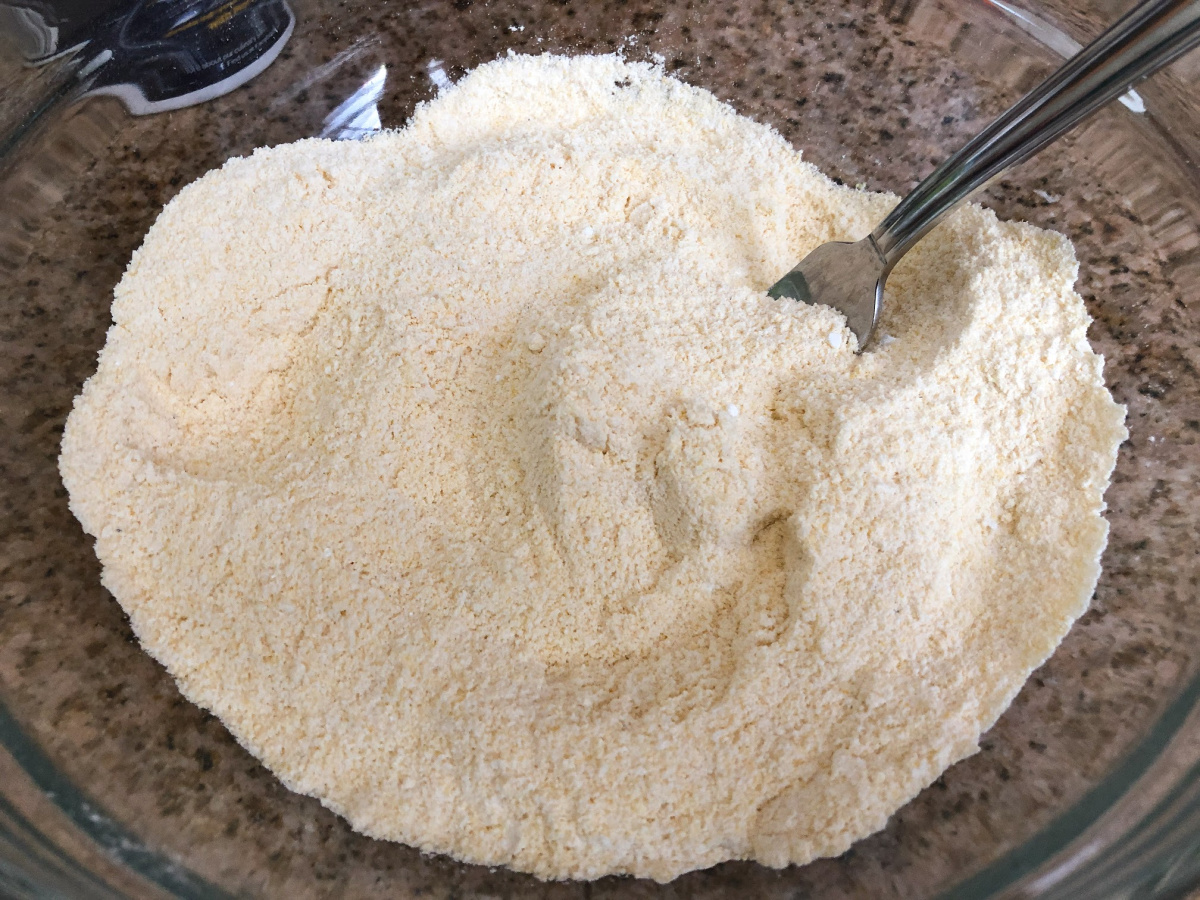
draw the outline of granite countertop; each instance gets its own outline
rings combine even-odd
[[[111,97],[86,101],[33,136],[1,178],[6,220],[0,224],[0,297],[4,298],[0,462],[8,486],[0,517],[4,592],[0,600],[0,700],[49,760],[81,790],[101,820],[122,822],[123,839],[161,852],[229,893],[286,897],[801,897],[922,896],[1027,838],[1098,782],[1147,729],[1194,665],[1200,610],[1192,600],[1200,580],[1200,343],[1195,298],[1200,281],[1200,190],[1175,158],[1169,130],[1118,108],[1103,112],[1077,133],[990,187],[982,199],[1000,214],[1064,232],[1073,238],[1081,264],[1078,286],[1095,320],[1090,337],[1107,359],[1106,376],[1117,400],[1128,405],[1130,432],[1108,497],[1112,535],[1102,581],[1090,609],[983,741],[981,753],[953,767],[874,835],[841,857],[779,872],[740,862],[685,876],[667,887],[611,877],[592,884],[543,884],[523,875],[469,866],[360,836],[314,800],[289,793],[208,714],[182,699],[169,676],[138,648],[120,608],[101,586],[90,544],[71,515],[55,464],[64,419],[104,340],[112,288],[157,212],[184,184],[233,155],[319,132],[328,114],[385,64],[388,82],[378,110],[384,126],[398,126],[435,88],[431,72],[451,77],[506,50],[624,51],[632,57],[660,54],[666,68],[775,126],[823,170],[851,184],[902,192],[1047,71],[1055,57],[1018,54],[1028,39],[1000,18],[934,0],[814,4],[749,2],[660,6],[639,1],[296,3],[297,32],[277,62],[248,86],[201,106],[134,120]],[[112,863],[115,849],[94,863],[130,893],[150,889]]]

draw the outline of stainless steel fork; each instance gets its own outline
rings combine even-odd
[[[1134,83],[1159,69],[1200,43],[1200,0],[1148,0],[1129,12],[992,123],[909,193],[870,235],[856,242],[831,242],[819,246],[768,290],[771,296],[827,305],[843,313],[861,351],[868,344],[881,313],[886,278],[895,265],[938,221],[977,188],[1002,171],[1036,154],[1100,107],[1125,92]]]

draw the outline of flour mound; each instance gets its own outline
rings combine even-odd
[[[661,880],[736,857],[781,866],[843,851],[966,754],[1088,605],[1106,536],[1102,496],[1125,430],[1088,341],[1071,245],[1061,236],[965,207],[919,245],[892,275],[883,330],[895,339],[859,356],[842,319],[830,310],[768,299],[767,286],[820,242],[864,236],[895,199],[835,186],[773,132],[651,66],[608,57],[509,57],[482,67],[417,111],[409,127],[355,144],[308,140],[234,160],[183,190],[156,221],[116,291],[108,343],[67,424],[60,467],[73,504],[144,647],[292,789],[316,796],[366,834],[550,878],[594,878],[617,871]]]

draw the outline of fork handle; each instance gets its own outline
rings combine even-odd
[[[871,234],[889,269],[950,210],[991,177],[1033,155],[1142,78],[1148,76],[1200,43],[1200,0],[1147,0],[1125,15],[941,165],[904,198]]]

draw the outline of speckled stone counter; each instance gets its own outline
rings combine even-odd
[[[1103,112],[1084,129],[990,187],[981,199],[1002,215],[1062,231],[1074,239],[1081,265],[1078,285],[1095,319],[1090,337],[1108,360],[1106,375],[1118,401],[1128,405],[1130,433],[1109,496],[1112,536],[1094,605],[982,742],[982,752],[952,769],[892,818],[887,828],[839,858],[779,872],[740,862],[685,876],[668,886],[611,877],[593,884],[543,884],[525,876],[464,865],[359,836],[314,800],[291,794],[233,741],[217,720],[182,699],[168,675],[138,648],[119,607],[102,588],[90,545],[70,513],[55,465],[63,421],[104,340],[113,285],[160,208],[187,182],[231,156],[320,132],[330,112],[385,64],[388,83],[378,111],[385,126],[398,126],[434,89],[432,71],[452,77],[505,51],[623,51],[636,58],[658,53],[667,69],[775,126],[823,170],[849,183],[902,192],[1046,72],[1055,60],[993,12],[932,0],[816,4],[763,2],[658,5],[640,2],[459,3],[296,4],[297,32],[279,60],[251,84],[213,103],[133,120],[111,98],[87,101],[34,135],[1,177],[5,220],[0,226],[1,470],[7,486],[0,511],[0,698],[20,727],[82,794],[100,820],[121,822],[133,852],[146,845],[230,894],[277,897],[920,897],[1027,839],[1100,781],[1148,728],[1194,665],[1200,614],[1194,599],[1200,579],[1200,314],[1200,188],[1173,160],[1170,129],[1119,108]],[[126,891],[154,890],[134,877]]]

